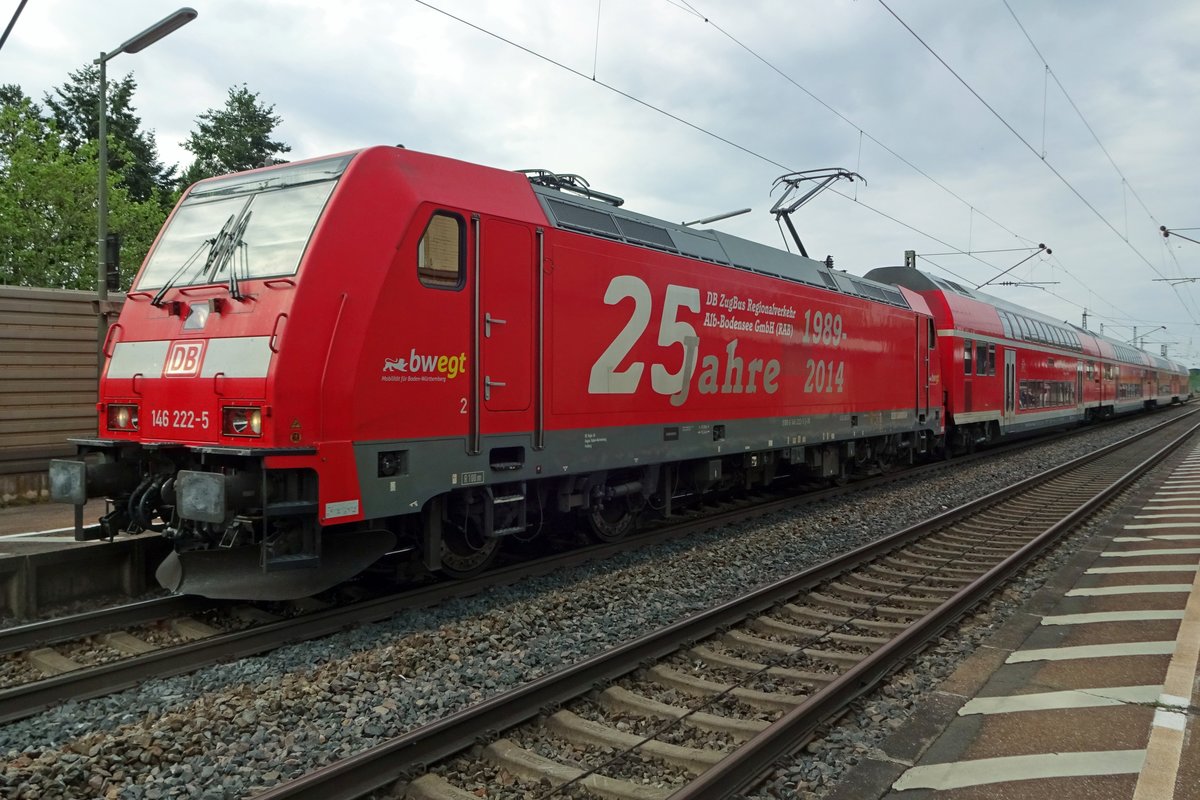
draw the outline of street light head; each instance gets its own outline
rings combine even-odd
[[[193,20],[198,16],[198,12],[190,7],[183,7],[131,38],[107,55],[110,57],[123,52],[136,53]]]

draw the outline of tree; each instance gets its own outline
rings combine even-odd
[[[96,185],[98,149],[94,141],[75,147],[60,134],[54,122],[43,117],[39,108],[15,85],[0,87],[0,283],[21,285],[87,289],[95,288],[97,252]],[[109,173],[109,227],[123,235],[123,263],[139,264],[166,215],[155,201],[137,202],[125,189],[120,174]],[[115,139],[111,144],[126,163],[134,157]],[[130,271],[127,267],[124,283],[128,285]]]
[[[109,137],[116,140],[119,146],[109,148],[109,170],[120,175],[132,199],[141,202],[155,198],[165,208],[169,207],[169,196],[177,179],[175,166],[167,168],[159,160],[154,132],[140,130],[141,120],[133,110],[132,101],[136,85],[131,73],[121,78],[107,81],[106,117]],[[71,73],[67,82],[44,96],[44,101],[66,145],[75,153],[87,144],[98,142],[99,128],[98,103],[99,67],[93,63]]]
[[[276,155],[291,151],[290,146],[270,138],[275,128],[282,120],[274,111],[274,105],[267,106],[261,103],[257,92],[252,92],[244,85],[230,88],[224,109],[210,109],[197,118],[198,129],[190,134],[183,146],[197,157],[184,173],[183,184],[187,185],[204,178],[258,167],[275,161]]]

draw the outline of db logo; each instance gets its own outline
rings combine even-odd
[[[205,342],[201,341],[182,341],[180,342],[173,342],[168,352],[162,376],[189,377],[198,376],[203,358]]]

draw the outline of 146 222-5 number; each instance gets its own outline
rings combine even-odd
[[[180,429],[207,429],[209,422],[209,411],[204,411],[199,413],[189,410],[151,410],[152,423],[157,427],[163,428],[168,427]]]

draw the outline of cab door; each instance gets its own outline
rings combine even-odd
[[[932,318],[918,316],[915,321],[916,325],[917,340],[916,357],[916,413],[919,420],[928,420],[929,408],[930,382],[930,370],[933,353],[932,349],[936,343],[936,335]]]
[[[478,279],[480,295],[478,329],[480,348],[479,380],[485,432],[514,430],[513,414],[530,410],[533,363],[533,300],[534,262],[533,233],[528,227],[503,220],[487,219],[483,221],[480,239],[481,254]]]

